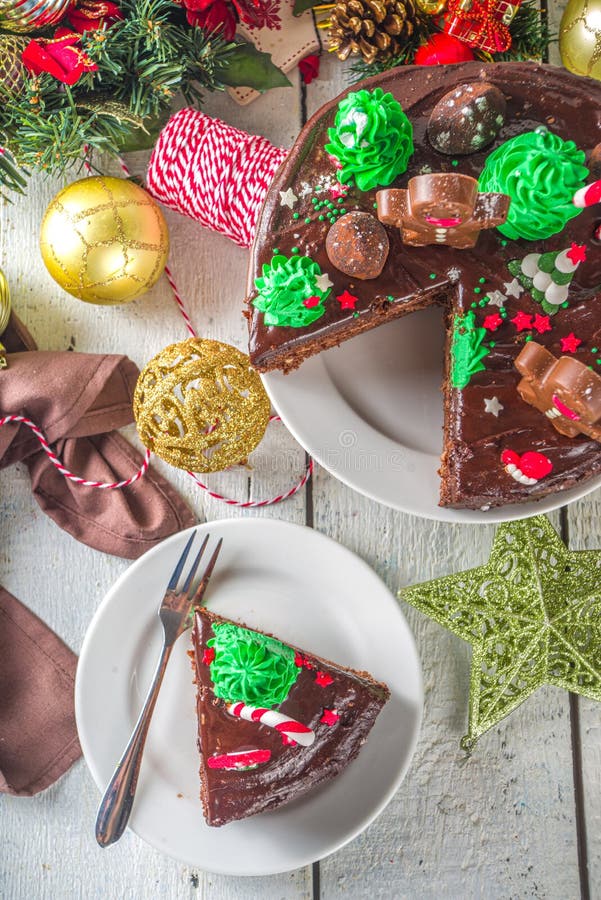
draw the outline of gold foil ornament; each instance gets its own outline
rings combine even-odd
[[[447,0],[416,0],[416,4],[419,10],[427,15],[434,16],[438,15],[446,9],[447,5]]]
[[[270,417],[270,402],[257,372],[251,367],[249,356],[227,344],[209,339],[192,338],[185,341],[167,346],[148,363],[139,376],[134,395],[133,410],[139,435],[144,445],[168,463],[178,468],[196,472],[214,472],[242,463],[263,438]]]
[[[0,0],[0,27],[7,30],[26,33],[57,24],[66,14],[73,0]]]
[[[84,301],[104,305],[129,302],[146,292],[157,282],[166,265],[169,249],[168,229],[162,212],[150,195],[131,181],[109,177],[91,177],[73,183],[59,193],[46,210],[41,229],[41,251],[44,262],[50,274],[64,290]]]
[[[27,71],[21,57],[23,51],[28,43],[28,39],[20,36],[4,34],[0,36],[0,83],[10,97],[14,97],[24,87]]]
[[[562,17],[559,32],[559,47],[563,65],[572,72],[601,80],[601,0],[569,0]]]
[[[0,337],[8,326],[11,314],[11,306],[10,293],[8,283],[4,273],[0,269]],[[7,368],[7,362],[5,352],[5,348],[0,341],[0,369]]]

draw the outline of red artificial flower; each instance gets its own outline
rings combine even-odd
[[[320,58],[317,54],[312,54],[307,56],[299,62],[298,66],[302,79],[305,84],[310,84],[313,80],[319,76]]]
[[[225,40],[229,41],[233,39],[238,21],[235,8],[225,0],[182,0],[182,4],[185,8],[187,20],[190,25],[199,27],[208,33],[220,32]]]
[[[118,5],[108,0],[81,0],[75,6],[71,7],[67,15],[67,20],[75,31],[81,34],[88,30],[97,30],[103,28],[107,28],[124,17]]]
[[[75,84],[85,72],[97,71],[97,66],[84,52],[81,47],[81,38],[79,34],[64,28],[58,28],[53,39],[45,39],[31,40],[25,48],[22,54],[22,60],[27,69],[35,75],[48,73],[61,82],[70,86]]]

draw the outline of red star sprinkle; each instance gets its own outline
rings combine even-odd
[[[315,295],[308,298],[303,301],[303,305],[307,308],[312,308],[316,306],[320,303],[320,297]]]
[[[535,314],[533,322],[533,328],[540,334],[551,330],[550,317],[548,316],[543,316],[539,314]]]
[[[329,674],[319,671],[316,673],[316,677],[315,681],[317,685],[322,686],[327,686],[332,684],[334,679]]]
[[[572,333],[567,336],[560,339],[561,349],[562,352],[567,352],[574,353],[577,349],[583,342]]]
[[[349,190],[349,186],[337,182],[328,188],[330,194],[333,199],[343,198],[347,195]]]
[[[502,326],[503,320],[499,313],[495,313],[485,317],[483,324],[484,328],[493,332],[497,330],[501,324]]]
[[[522,311],[519,311],[516,315],[511,321],[515,326],[518,332],[531,329],[533,326],[533,319],[532,315],[526,314]]]
[[[215,656],[215,648],[206,648],[203,653],[202,660],[203,664],[208,665],[214,660]]]
[[[582,262],[586,261],[586,245],[580,245],[572,242],[570,250],[566,254],[569,259],[571,260],[574,265],[578,265],[581,261]]]
[[[338,721],[340,717],[336,710],[324,709],[320,722],[321,722],[329,726],[333,725]]]
[[[304,665],[304,660],[302,656],[302,655],[297,652],[295,654],[294,663],[297,667],[302,668]]]
[[[354,311],[355,305],[358,301],[358,298],[350,293],[347,289],[340,295],[338,295],[336,299],[339,301],[341,309],[343,310],[350,309]]]

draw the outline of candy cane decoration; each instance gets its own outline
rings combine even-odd
[[[207,758],[207,767],[213,769],[238,770],[253,769],[264,763],[269,761],[271,757],[271,751],[268,749],[258,749],[246,751],[233,751],[228,753],[216,754]]]
[[[601,202],[601,180],[599,180],[578,190],[573,197],[573,204],[578,208],[586,208],[597,203]]]
[[[295,720],[277,711],[265,708],[257,708],[247,705],[242,702],[226,703],[227,712],[232,716],[253,722],[257,722],[279,731],[285,742],[290,741],[308,747],[312,745],[315,739],[315,734],[311,729]]]

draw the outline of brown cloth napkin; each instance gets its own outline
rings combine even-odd
[[[76,729],[73,702],[74,680],[77,657],[42,621],[0,586],[0,792],[28,797],[45,789],[61,776],[81,754]]]
[[[0,372],[0,415],[13,414],[25,415],[40,427],[68,469],[86,479],[105,482],[122,481],[133,475],[142,463],[142,456],[114,430],[132,422],[132,396],[138,374],[136,365],[125,356],[38,351],[31,336],[14,314],[2,340],[7,350],[8,368]],[[120,490],[104,490],[82,487],[63,477],[52,464],[29,428],[21,423],[0,428],[0,469],[21,460],[28,466],[32,479],[32,488],[38,504],[59,526],[84,543],[102,551],[128,558],[135,558],[166,537],[195,523],[194,515],[167,481],[152,469],[137,483]]]

